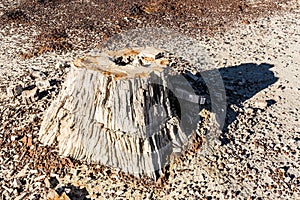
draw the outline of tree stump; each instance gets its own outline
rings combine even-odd
[[[168,162],[172,153],[181,151],[181,146],[187,141],[187,137],[179,123],[182,113],[176,108],[180,106],[175,94],[171,89],[170,76],[172,76],[167,66],[168,62],[163,51],[151,48],[141,48],[139,49],[125,49],[115,52],[104,52],[96,56],[87,56],[75,61],[66,79],[63,90],[50,106],[44,117],[39,134],[41,142],[47,145],[58,144],[59,152],[62,156],[70,156],[80,160],[112,166],[139,177],[143,175],[156,178],[163,173],[163,168]],[[190,97],[182,95],[186,98]]]

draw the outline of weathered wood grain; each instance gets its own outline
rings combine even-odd
[[[57,142],[60,154],[64,156],[71,156],[77,159],[91,162],[95,162],[119,168],[126,172],[139,176],[144,175],[157,178],[162,172],[163,167],[167,164],[171,154],[177,151],[187,140],[186,134],[181,130],[178,113],[174,109],[174,94],[169,90],[167,61],[163,56],[163,52],[155,49],[147,48],[132,50],[127,49],[117,52],[107,52],[97,56],[88,56],[75,61],[65,81],[63,90],[55,101],[51,104],[44,117],[39,134],[41,142],[49,146]]]

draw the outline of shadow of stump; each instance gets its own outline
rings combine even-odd
[[[225,120],[224,124],[222,128],[222,143],[226,145],[229,141],[226,136],[226,132],[228,132],[228,127],[236,118],[240,112],[236,111],[231,108],[233,105],[239,108],[242,108],[242,104],[246,101],[251,98],[258,93],[276,82],[279,79],[273,75],[275,74],[270,70],[274,65],[266,63],[259,64],[259,65],[252,63],[245,63],[240,65],[218,69],[224,85],[226,95],[227,107]],[[276,103],[276,101],[272,99],[266,101],[267,107],[272,105]],[[205,74],[210,72],[204,72],[200,74],[200,79]],[[210,98],[212,95],[210,93]],[[222,100],[220,98],[220,103]]]

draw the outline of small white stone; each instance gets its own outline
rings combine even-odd
[[[42,91],[47,89],[50,88],[50,84],[49,80],[38,80],[37,82],[36,80],[36,85],[38,89],[42,90]]]
[[[46,186],[46,188],[50,188],[51,186],[51,184],[48,178],[46,178],[45,177],[44,182]]]
[[[116,193],[117,197],[118,196],[124,193],[124,191],[122,190],[118,191]]]
[[[267,106],[267,102],[264,100],[257,100],[255,103],[255,107],[262,109],[265,109]]]
[[[290,177],[287,177],[283,180],[287,183],[289,183],[291,179]]]
[[[18,188],[22,186],[22,183],[16,178],[14,179],[12,184],[14,188]]]
[[[253,109],[251,108],[246,108],[245,111],[246,114],[252,114],[253,113]]]
[[[285,151],[288,151],[290,149],[286,146],[285,145],[282,149]]]
[[[29,172],[32,174],[34,174],[38,173],[38,170],[30,170]]]
[[[114,194],[115,192],[115,190],[107,190],[106,193],[110,194]]]
[[[41,182],[35,182],[34,185],[36,187],[40,187],[41,186]]]
[[[58,69],[61,67],[62,67],[63,64],[60,62],[59,62],[55,64],[55,68]]]
[[[11,136],[11,141],[15,141],[17,137],[18,136]]]
[[[68,194],[72,191],[71,190],[70,188],[66,188],[64,189],[66,194]]]

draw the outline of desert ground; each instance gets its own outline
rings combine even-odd
[[[300,97],[300,2],[296,0],[284,0],[266,1],[262,0],[180,1],[168,1],[160,0],[147,2],[139,1],[131,2],[119,1],[111,2],[87,0],[78,1],[56,0],[47,0],[31,1],[27,0],[13,1],[5,0],[0,2],[0,193],[0,199],[300,199],[300,123],[299,119]],[[115,169],[97,164],[91,164],[59,156],[56,146],[43,146],[38,139],[38,132],[46,110],[62,89],[65,78],[73,61],[95,49],[101,49],[104,43],[116,34],[143,27],[165,27],[197,41],[206,51],[222,79],[226,93],[226,120],[216,139],[184,154],[170,168],[166,179],[153,180],[146,177],[139,179]],[[26,94],[38,85],[43,88],[42,92],[32,98]]]

